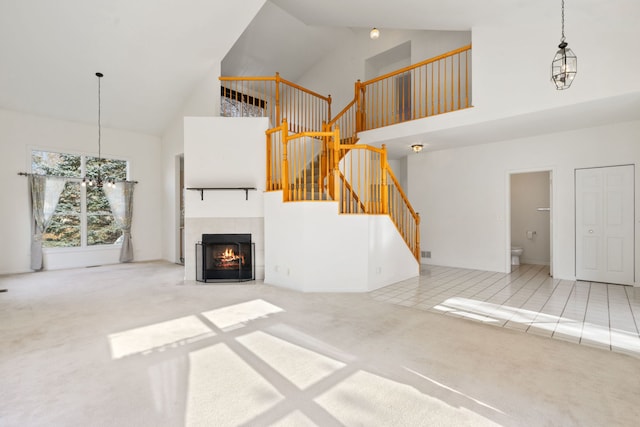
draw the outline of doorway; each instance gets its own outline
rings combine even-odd
[[[553,233],[552,200],[553,188],[552,171],[548,170],[541,171],[510,173],[510,207],[509,242],[508,253],[511,254],[511,248],[515,247],[523,249],[519,260],[521,264],[549,265],[549,274],[553,276],[553,243],[552,239]],[[509,263],[514,267],[511,256],[509,256]]]
[[[575,169],[576,278],[580,280],[622,284],[633,284],[635,272],[634,239],[635,232],[634,215],[634,165],[617,166],[581,169]]]
[[[185,257],[185,231],[184,227],[185,223],[184,184],[184,154],[180,154],[175,157],[176,183],[176,197],[177,201],[176,212],[176,222],[177,228],[176,233],[177,237],[176,240],[177,246],[176,250],[177,256],[177,263],[184,265]]]

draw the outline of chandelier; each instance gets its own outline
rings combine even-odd
[[[569,89],[577,71],[577,57],[571,49],[567,47],[568,45],[565,40],[564,27],[564,0],[562,0],[562,34],[560,44],[558,45],[559,49],[556,54],[552,62],[551,72],[553,81],[557,90]]]
[[[85,186],[102,188],[105,183],[109,187],[115,187],[115,179],[109,177],[103,176],[103,172],[104,160],[101,156],[101,84],[100,80],[104,75],[98,71],[95,75],[98,77],[98,148],[98,163],[97,172],[94,174],[85,174],[80,185]],[[85,163],[85,170],[87,169],[87,165]]]

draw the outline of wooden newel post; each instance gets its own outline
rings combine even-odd
[[[281,125],[282,131],[282,157],[281,178],[283,189],[283,201],[289,201],[290,199],[289,171],[287,152],[288,134],[288,128],[286,119],[284,119]]]
[[[320,179],[322,183],[328,175],[330,167],[329,162],[329,138],[328,136],[323,136],[322,139],[323,142],[322,147],[322,151],[320,159]],[[326,121],[322,121],[322,132],[330,132],[329,127]],[[327,186],[322,185],[326,191]]]
[[[382,152],[380,158],[381,163],[380,168],[382,174],[381,179],[381,214],[389,214],[389,196],[387,180],[387,153],[386,146],[384,143],[382,146]]]
[[[419,213],[416,213],[416,227],[415,234],[416,232],[415,239],[415,254],[414,254],[418,261],[419,263],[421,259],[420,238],[420,228],[421,218]]]
[[[339,184],[340,180],[339,175],[340,148],[340,129],[336,124],[333,134],[333,143],[332,152],[330,156],[332,159],[331,183],[332,189],[332,193],[331,195],[334,201],[339,197]]]
[[[280,120],[281,118],[280,94],[280,77],[279,72],[276,72],[275,79],[275,123],[273,123],[277,126],[281,124]]]
[[[354,96],[356,100],[356,119],[355,123],[356,127],[356,133],[362,131],[362,117],[363,111],[362,107],[361,86],[361,81],[357,80],[355,84],[355,92]]]
[[[272,150],[271,145],[272,147],[272,134],[267,132],[266,135],[266,188],[268,192],[274,189],[272,171],[271,164]]]

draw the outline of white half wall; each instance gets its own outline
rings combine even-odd
[[[16,173],[30,171],[31,149],[97,155],[97,131],[95,126],[41,117],[0,109],[0,139],[2,146],[0,162],[0,227],[3,244],[0,248],[0,274],[24,272],[29,272],[31,221],[28,180]],[[135,261],[161,259],[162,220],[160,152],[160,139],[154,136],[102,127],[102,156],[128,160],[130,164],[130,178],[139,181],[134,191],[134,208],[132,226],[132,238]],[[53,248],[44,250],[44,264],[46,269],[70,268],[113,263],[118,263],[119,247],[99,246],[86,248]]]
[[[240,190],[206,191],[201,195],[200,191],[185,190],[185,279],[195,281],[195,244],[201,240],[202,234],[215,233],[251,233],[253,242],[256,243],[256,278],[262,279],[264,267],[264,235],[263,228],[266,167],[265,132],[268,127],[268,118],[189,117],[184,118],[184,145],[185,187],[252,187],[257,189],[246,193]]]
[[[282,192],[265,192],[265,283],[307,292],[365,292],[419,275],[419,265],[389,217],[385,215],[339,215],[337,202],[282,202]]]
[[[494,271],[507,272],[510,268],[509,178],[511,173],[551,170],[553,178],[552,210],[553,222],[553,255],[554,277],[571,280],[575,279],[575,240],[574,169],[579,168],[632,164],[640,164],[640,121],[583,129],[503,142],[431,152],[427,151],[415,156],[408,156],[409,199],[422,218],[421,229],[422,250],[431,252],[430,264]],[[640,269],[640,227],[636,227],[636,255],[635,264],[637,285]],[[636,222],[640,224],[640,174],[636,174],[635,192],[636,196]]]

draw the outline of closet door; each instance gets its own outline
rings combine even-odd
[[[624,284],[632,284],[634,279],[634,165],[583,169],[575,170],[576,207],[576,278],[580,280]]]

